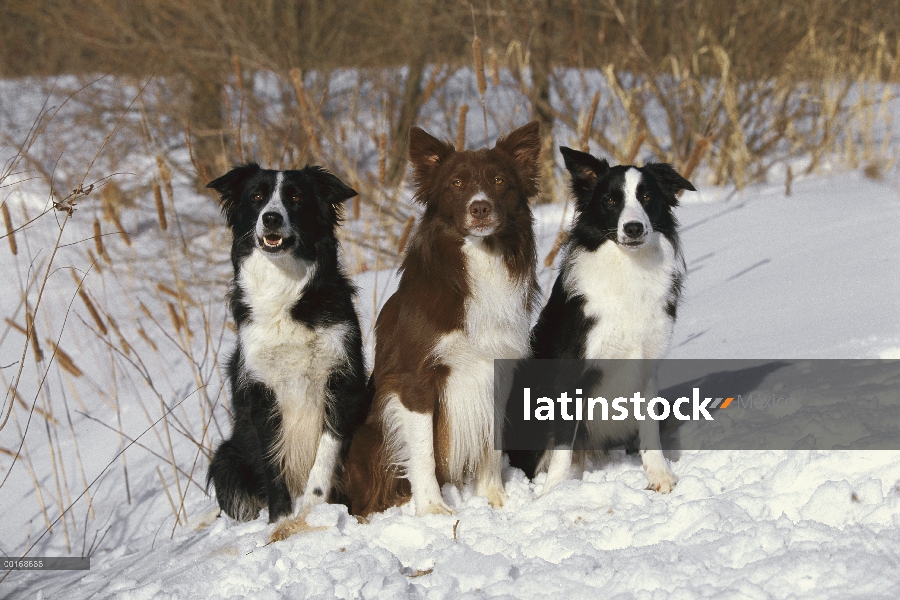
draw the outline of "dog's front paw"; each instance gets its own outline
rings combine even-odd
[[[649,482],[647,489],[663,493],[670,493],[674,488],[679,479],[670,469],[665,470],[648,470],[647,474]]]
[[[284,518],[277,523],[270,537],[270,542],[276,542],[285,540],[295,534],[303,531],[307,531],[311,529],[306,522],[306,517],[309,513],[308,509],[300,511],[297,516]]]
[[[417,516],[422,516],[431,514],[450,515],[457,514],[441,499],[422,502],[416,501],[416,512]]]
[[[477,491],[478,495],[485,497],[493,508],[498,509],[503,507],[506,497],[506,493],[502,486],[494,484],[483,487],[484,488]]]
[[[568,467],[562,469],[550,469],[547,474],[542,491],[540,492],[539,496],[543,496],[548,493],[556,486],[569,478],[569,472],[570,468]]]

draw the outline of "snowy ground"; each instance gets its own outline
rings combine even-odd
[[[195,530],[215,501],[195,492],[187,500],[194,527],[177,529],[169,540],[172,518],[155,472],[139,467],[149,457],[133,448],[132,507],[117,503],[99,517],[109,529],[87,572],[12,573],[0,586],[0,595],[12,598],[244,598],[358,597],[675,598],[719,597],[738,598],[896,598],[900,593],[900,451],[684,451],[668,455],[681,482],[669,496],[648,491],[639,460],[619,451],[541,497],[543,474],[531,483],[517,470],[506,469],[507,504],[496,511],[469,489],[444,488],[445,499],[458,515],[416,518],[409,506],[392,509],[362,525],[341,506],[319,505],[307,519],[308,529],[282,542],[267,545],[270,529],[264,517],[244,525],[222,518]],[[679,212],[689,273],[671,356],[679,358],[897,358],[900,354],[900,210],[897,181],[876,182],[851,172],[797,181],[789,198],[780,186],[758,186],[724,199],[717,190],[686,196]],[[25,527],[43,530],[26,471],[18,464],[10,479],[23,480],[0,491],[0,509],[19,517],[0,520],[3,551],[17,549]],[[550,249],[562,216],[560,206],[536,211],[541,258]],[[111,470],[94,496],[123,497],[121,476]],[[116,453],[115,447],[84,463],[94,477]],[[373,273],[358,278],[363,299],[372,298]],[[392,284],[389,272],[379,273],[379,294],[386,298]],[[360,303],[365,329],[372,314],[370,302]],[[539,278],[546,289],[553,274],[546,269]]]

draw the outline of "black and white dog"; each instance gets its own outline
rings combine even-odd
[[[241,521],[255,519],[266,506],[270,523],[292,513],[296,498],[304,508],[326,500],[339,486],[340,470],[353,430],[365,415],[365,378],[360,327],[354,305],[355,289],[339,264],[336,231],[342,212],[342,203],[357,193],[324,169],[314,166],[288,171],[263,170],[256,163],[239,166],[207,185],[220,193],[223,213],[233,234],[232,259],[234,274],[230,292],[230,307],[237,327],[238,341],[227,367],[233,406],[233,434],[214,451],[206,484],[213,483],[219,507],[231,517]]]
[[[673,210],[679,191],[695,189],[668,164],[650,163],[641,168],[621,165],[613,167],[589,154],[561,147],[576,201],[574,223],[564,248],[561,269],[548,301],[532,331],[532,356],[537,359],[614,359],[592,381],[590,377],[583,393],[611,399],[629,390],[641,392],[648,401],[657,395],[655,362],[668,351],[685,271]],[[522,468],[530,478],[538,468],[547,467],[546,491],[569,476],[573,444],[596,449],[632,443],[637,436],[642,459],[652,489],[669,493],[677,481],[660,449],[658,421],[648,418],[639,421],[633,414],[623,421],[586,420],[584,429],[577,433],[577,423],[563,421],[547,438],[544,452],[510,452],[511,464]]]

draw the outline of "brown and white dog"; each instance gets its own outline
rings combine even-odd
[[[417,514],[452,512],[441,496],[441,486],[448,481],[458,485],[474,475],[476,492],[496,507],[502,506],[505,496],[501,478],[501,452],[494,449],[493,360],[523,358],[528,353],[531,316],[537,295],[535,278],[536,252],[529,198],[537,193],[540,147],[539,124],[533,122],[498,140],[494,148],[463,152],[415,127],[410,130],[409,151],[416,187],[415,200],[426,207],[402,264],[399,286],[378,315],[373,378],[375,396],[367,422],[354,436],[346,470],[352,513],[364,516],[402,503],[413,497]]]

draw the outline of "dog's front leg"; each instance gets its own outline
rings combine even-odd
[[[572,446],[567,444],[565,445],[559,445],[552,450],[545,483],[541,495],[545,494],[556,485],[569,477],[572,463]]]
[[[476,471],[476,493],[481,496],[487,498],[491,506],[495,508],[501,508],[505,500],[506,496],[502,481],[502,451],[487,447],[478,468]]]
[[[406,476],[410,483],[413,499],[415,503],[417,515],[434,514],[453,514],[452,510],[447,506],[442,497],[436,474],[436,465],[434,449],[434,421],[432,412],[416,412],[408,409],[397,399],[398,433],[404,446]]]
[[[645,419],[639,423],[640,450],[641,459],[649,481],[648,489],[654,490],[663,493],[668,493],[673,490],[678,480],[668,463],[662,452],[659,431],[659,421],[651,419],[649,415],[645,415]],[[644,390],[644,397],[649,401],[657,395],[656,379],[653,375]]]
[[[339,459],[342,445],[342,441],[326,429],[321,434],[317,448],[315,459],[307,481],[301,501],[301,507],[307,508],[326,501],[333,485],[333,479]]]
[[[553,431],[554,447],[550,452],[550,459],[548,467],[547,476],[541,495],[545,494],[556,485],[569,478],[573,459],[573,448],[578,427],[578,422],[564,419],[553,423]]]
[[[255,401],[252,412],[252,420],[259,443],[261,452],[269,512],[269,522],[274,524],[281,516],[289,515],[292,511],[292,504],[289,492],[282,471],[280,454],[274,451],[283,426],[277,406],[274,392],[262,384],[255,384],[253,392]]]
[[[366,396],[363,372],[361,350],[355,358],[334,371],[328,381],[326,398],[324,426],[319,440],[315,457],[301,500],[301,507],[309,507],[327,501],[332,488],[345,443],[350,439],[357,424],[356,419],[360,405]],[[350,342],[350,349],[361,349],[361,341],[358,337]]]

